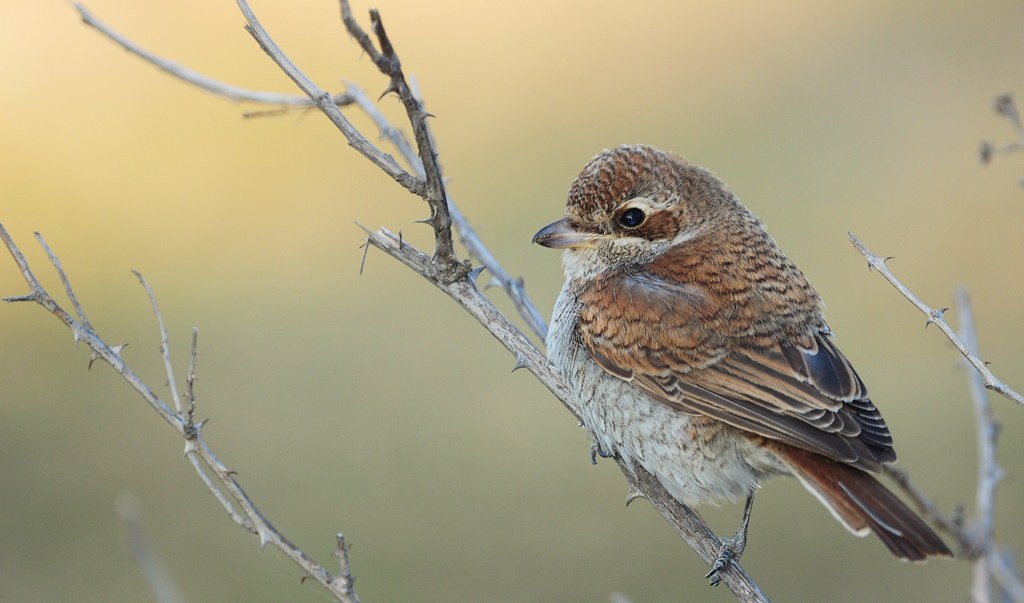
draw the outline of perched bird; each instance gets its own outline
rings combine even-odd
[[[557,299],[546,343],[549,357],[579,397],[584,425],[594,434],[596,451],[645,468],[680,502],[689,506],[748,498],[742,526],[724,548],[709,577],[742,553],[754,493],[761,481],[775,474],[794,475],[848,530],[862,537],[871,531],[900,559],[916,561],[953,554],[929,526],[870,474],[897,460],[890,432],[857,373],[833,342],[818,293],[767,233],[764,226],[713,173],[672,154],[638,144],[605,150],[592,159],[569,188],[564,217],[540,230],[532,240],[543,246],[562,249],[566,281]]]

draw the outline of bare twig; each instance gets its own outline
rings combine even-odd
[[[469,271],[469,266],[460,261],[454,251],[451,230],[452,222],[444,182],[427,123],[428,114],[407,83],[399,58],[387,34],[378,10],[370,10],[371,26],[380,47],[379,51],[352,15],[347,0],[339,0],[342,20],[348,32],[352,35],[382,73],[391,79],[384,94],[391,92],[396,93],[405,108],[407,117],[412,126],[420,160],[425,178],[426,188],[421,195],[431,208],[431,215],[427,222],[432,226],[435,233],[435,248],[432,262],[443,280],[451,281],[464,279]]]
[[[349,556],[351,545],[347,543],[343,533],[336,533],[336,546],[335,555],[338,559],[339,569],[337,574],[338,580],[342,588],[354,599],[356,599],[354,588],[354,579],[350,571]]]
[[[160,350],[164,363],[168,386],[170,388],[176,412],[180,415],[182,409],[181,402],[177,387],[170,356],[168,332],[165,325],[154,294],[148,282],[140,272],[132,270],[133,273],[145,289],[158,324],[161,341]]]
[[[63,284],[65,291],[75,310],[84,328],[92,331],[92,327],[87,318],[84,311],[68,280],[58,257],[52,251],[39,232],[34,233],[37,240],[46,253],[49,259],[54,266]]]
[[[82,3],[72,3],[73,8],[78,12],[83,23],[95,29],[131,53],[171,75],[209,92],[237,102],[253,102],[277,105],[303,107],[311,107],[315,104],[308,96],[251,90],[231,85],[204,75],[177,63],[161,57],[143,48],[125,37],[93,15]],[[337,105],[349,104],[352,100],[345,94],[337,94],[330,99]]]
[[[988,368],[987,364],[969,350],[965,344],[944,319],[944,314],[948,309],[934,309],[924,303],[895,277],[886,265],[886,259],[871,253],[853,233],[848,233],[849,239],[857,249],[866,259],[870,267],[876,270],[916,307],[927,316],[927,324],[935,324],[964,357],[969,364],[981,375],[985,387],[994,391],[1020,405],[1024,407],[1024,397],[997,378]]]
[[[186,400],[185,423],[186,431],[192,430],[194,426],[194,416],[196,407],[195,384],[197,377],[198,349],[198,328],[193,326],[192,333],[190,359],[186,376]]]
[[[1012,95],[1007,93],[996,96],[993,106],[996,113],[1006,118],[1014,129],[1016,140],[997,147],[992,141],[985,140],[981,143],[979,149],[979,155],[983,164],[989,163],[995,154],[1012,154],[1024,150],[1024,125]],[[1018,179],[1019,186],[1024,186],[1024,176]]]
[[[340,601],[347,603],[357,603],[358,599],[351,591],[351,576],[342,580],[311,559],[272,526],[234,478],[234,473],[224,465],[208,446],[201,434],[203,423],[192,423],[191,416],[195,409],[194,384],[197,355],[194,339],[187,383],[188,408],[185,415],[172,409],[165,403],[127,366],[121,355],[122,346],[111,347],[90,327],[66,312],[50,295],[31,271],[27,261],[4,227],[0,223],[0,238],[11,254],[31,291],[26,295],[3,298],[5,302],[35,302],[47,309],[74,333],[77,341],[85,342],[94,356],[104,360],[185,440],[185,454],[202,480],[236,523],[259,536],[261,547],[270,544],[281,551],[307,574],[321,584]],[[164,323],[151,289],[142,277],[136,273],[148,294],[161,331],[162,349],[169,384],[173,384],[174,380],[170,362]],[[69,280],[56,256],[38,233],[37,236],[66,288],[70,299],[75,299]],[[212,479],[206,470],[214,473]]]
[[[983,552],[992,547],[995,491],[1004,474],[996,459],[996,442],[999,430],[999,424],[995,418],[981,377],[965,360],[964,364],[968,369],[969,390],[975,414],[978,442],[979,481],[977,492],[974,536]],[[961,338],[968,350],[976,356],[980,353],[969,294],[963,286],[956,288],[956,305]]]
[[[1019,404],[1024,404],[1021,395],[998,380],[981,359],[969,296],[962,286],[955,292],[961,333],[956,334],[943,317],[947,309],[935,310],[924,303],[894,276],[886,264],[887,259],[871,253],[853,233],[849,233],[850,241],[867,260],[870,267],[876,270],[916,307],[928,317],[927,324],[935,324],[957,348],[968,371],[969,387],[978,433],[979,478],[976,493],[976,516],[970,526],[966,526],[960,513],[952,517],[945,516],[924,492],[901,470],[886,466],[885,471],[918,505],[925,517],[957,539],[960,556],[976,561],[972,597],[978,603],[992,601],[990,577],[994,577],[1009,601],[1024,602],[1024,585],[1013,566],[994,545],[993,532],[996,488],[1003,475],[996,458],[996,440],[999,428],[988,400],[986,389],[993,390]]]

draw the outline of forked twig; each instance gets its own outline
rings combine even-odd
[[[311,559],[272,526],[234,478],[234,472],[227,468],[212,451],[202,437],[202,422],[194,423],[192,419],[195,409],[194,385],[197,359],[196,331],[193,331],[193,347],[187,380],[187,408],[183,413],[178,400],[176,410],[168,406],[124,361],[120,352],[124,346],[110,346],[89,326],[67,313],[48,292],[31,270],[27,261],[4,227],[0,223],[0,239],[11,254],[30,290],[29,294],[3,298],[8,303],[30,301],[41,305],[68,327],[80,341],[88,345],[94,358],[103,359],[149,403],[152,408],[185,440],[185,454],[207,487],[237,524],[259,536],[261,547],[269,544],[280,550],[309,576],[321,584],[339,600],[348,603],[359,603],[351,588],[351,576],[338,577]],[[151,288],[140,274],[135,273],[147,292],[161,332],[161,350],[168,382],[177,397],[164,322]],[[39,234],[36,235],[64,285],[70,299],[78,301],[59,260]],[[84,314],[79,305],[80,316]]]
[[[407,82],[399,58],[385,29],[379,12],[374,9],[370,11],[371,26],[380,48],[376,48],[372,41],[353,16],[347,0],[340,0],[341,17],[345,27],[382,73],[391,79],[384,94],[394,92],[404,106],[408,120],[412,126],[426,185],[423,197],[431,209],[431,215],[427,222],[435,231],[435,246],[433,262],[442,280],[451,281],[465,278],[469,271],[469,266],[460,261],[454,251],[451,233],[452,221],[444,182],[427,122],[429,116]],[[245,0],[238,0],[241,5]]]

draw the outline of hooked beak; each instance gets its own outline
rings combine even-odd
[[[536,233],[531,242],[550,248],[562,249],[592,247],[596,242],[600,235],[581,232],[573,228],[570,224],[568,218],[564,218],[546,226]]]

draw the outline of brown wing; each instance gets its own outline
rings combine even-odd
[[[770,339],[763,331],[753,338],[734,328],[751,307],[716,303],[714,296],[696,286],[644,272],[601,279],[581,294],[580,337],[595,361],[610,374],[636,384],[658,401],[688,413],[709,416],[746,431],[863,468],[877,470],[880,464],[896,461],[891,436],[859,376],[824,331],[811,332],[798,343],[782,334]]]

